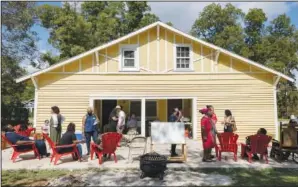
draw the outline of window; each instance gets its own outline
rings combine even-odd
[[[155,119],[157,115],[157,106],[156,101],[152,101],[148,100],[147,102],[146,100],[146,118],[153,118]],[[140,120],[141,114],[141,101],[137,100],[135,101],[130,101],[130,116],[133,112]]]
[[[146,117],[152,118],[156,118],[157,114],[157,110],[156,101],[146,101]]]
[[[141,101],[131,101],[130,104],[130,116],[133,112],[139,119],[141,116]]]
[[[175,60],[176,64],[175,65],[175,70],[190,70],[192,69],[191,52],[191,46],[185,45],[177,45],[176,47]]]
[[[136,45],[126,45],[122,47],[121,46],[121,50],[120,61],[122,62],[118,64],[121,64],[120,71],[139,71],[139,67],[138,50],[138,46]]]

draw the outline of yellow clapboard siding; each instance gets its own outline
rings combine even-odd
[[[65,124],[72,122],[80,125],[82,116],[84,115],[89,104],[89,96],[92,94],[111,94],[124,96],[126,95],[145,96],[182,96],[197,97],[197,106],[198,110],[208,104],[212,104],[215,108],[219,121],[223,119],[225,109],[230,109],[237,120],[238,132],[241,138],[245,136],[256,132],[261,127],[265,127],[269,133],[274,134],[274,118],[273,89],[271,85],[264,81],[252,78],[252,76],[246,74],[232,75],[222,75],[212,76],[206,75],[208,78],[204,77],[205,75],[143,75],[141,80],[136,79],[136,77],[140,78],[142,76],[128,75],[120,75],[116,76],[106,75],[54,75],[46,75],[42,76],[52,80],[43,79],[39,79],[40,88],[38,92],[37,124],[38,128],[50,115],[50,107],[57,104],[66,118]],[[160,111],[166,111],[165,101],[159,99],[158,103]],[[198,138],[200,138],[200,121],[201,115],[198,113],[197,122]],[[166,114],[159,115],[160,119],[167,118]],[[219,124],[218,128],[222,130],[223,127]],[[229,79],[224,77],[232,77]],[[229,80],[233,77],[233,81]]]

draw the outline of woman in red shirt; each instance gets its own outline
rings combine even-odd
[[[213,123],[212,118],[211,118],[213,114],[212,110],[208,109],[209,108],[205,108],[199,111],[203,114],[205,115],[201,118],[201,130],[203,145],[204,153],[202,162],[211,162],[211,151],[215,144],[214,139],[213,132],[212,134],[213,127]]]

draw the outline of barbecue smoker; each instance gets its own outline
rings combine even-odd
[[[168,168],[166,167],[167,161],[167,157],[159,154],[155,152],[151,152],[153,153],[148,153],[140,157],[140,168],[142,172],[140,178],[143,178],[147,176],[152,177],[156,177],[158,176],[160,180],[163,180],[164,175],[164,171]]]

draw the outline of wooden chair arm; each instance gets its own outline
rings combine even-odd
[[[56,146],[55,144],[55,149],[60,148],[69,148],[74,147],[77,145],[75,144],[72,144],[68,145],[62,145]]]
[[[28,143],[17,145],[15,144],[10,146],[15,147],[26,145],[32,145],[36,143],[34,142],[30,143]]]

